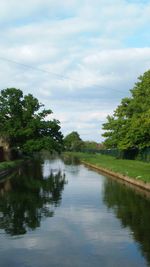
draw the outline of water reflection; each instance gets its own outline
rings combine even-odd
[[[22,167],[19,171],[12,179],[8,179],[0,184],[0,254],[1,266],[23,267],[47,267],[51,266],[74,267],[84,266],[89,267],[97,267],[101,266],[110,267],[125,267],[129,266],[136,267],[147,266],[150,261],[150,233],[149,229],[150,209],[150,200],[146,199],[134,192],[129,188],[105,177],[80,165],[66,165],[59,159],[51,160],[45,158],[44,163],[39,160]],[[69,184],[65,186],[67,178]]]
[[[146,199],[142,196],[135,192],[131,189],[120,184],[115,181],[111,180],[105,180],[104,193],[104,197],[103,199],[108,208],[113,210],[116,216],[121,222],[123,228],[128,227],[131,229],[132,237],[133,237],[135,241],[139,243],[139,247],[144,257],[146,257],[149,264],[150,264],[150,199]]]
[[[62,157],[63,162],[67,165],[79,165],[80,163],[80,161],[78,157],[76,156],[65,155],[63,156]]]
[[[59,206],[61,201],[61,195],[63,190],[66,183],[65,175],[58,170],[55,174],[51,171],[47,177],[43,177],[42,168],[41,162],[35,162],[22,167],[16,175],[11,179],[5,181],[0,184],[0,229],[4,229],[7,234],[12,235],[21,235],[25,234],[28,230],[33,230],[40,226],[42,218],[47,217],[51,217],[54,215],[54,211],[55,207]]]

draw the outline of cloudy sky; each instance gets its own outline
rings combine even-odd
[[[0,0],[0,90],[9,87],[14,87],[22,89],[25,94],[30,92],[40,100],[47,108],[51,108],[54,113],[54,117],[60,120],[64,135],[74,130],[79,132],[80,136],[85,140],[90,140],[101,141],[102,123],[106,120],[106,116],[112,113],[122,98],[129,95],[129,89],[131,89],[136,81],[138,76],[150,68],[150,1],[146,0],[28,0],[24,1],[16,0]],[[17,65],[15,62],[22,63]]]

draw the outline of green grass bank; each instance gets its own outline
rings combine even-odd
[[[141,161],[131,160],[127,160],[117,159],[114,157],[106,155],[96,154],[87,153],[73,152],[65,152],[64,155],[66,157],[72,157],[70,156],[78,157],[80,161],[91,164],[97,167],[103,168],[116,173],[121,174],[128,177],[143,181],[147,183],[150,183],[150,163],[143,162]]]
[[[0,179],[4,177],[5,175],[9,174],[12,170],[16,168],[22,164],[23,160],[16,160],[14,161],[10,161],[0,162]]]

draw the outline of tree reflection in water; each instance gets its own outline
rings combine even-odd
[[[107,206],[109,208],[113,209],[114,212],[121,222],[123,227],[130,227],[134,240],[138,242],[140,244],[140,248],[144,257],[146,257],[149,264],[150,264],[150,199],[147,199],[132,190],[132,189],[125,186],[115,181],[110,179],[111,180],[107,179],[105,183],[104,190],[104,199],[103,197],[104,202]]]
[[[6,233],[10,235],[21,235],[25,234],[28,230],[33,230],[40,226],[42,218],[46,217],[50,217],[54,216],[54,208],[60,205],[61,201],[61,196],[65,183],[66,185],[65,175],[62,175],[59,169],[55,176],[51,171],[46,180],[42,174],[42,167],[41,162],[35,162],[27,166],[23,166],[19,171],[13,178],[6,181],[0,184],[0,228],[5,230]]]
[[[67,165],[71,165],[75,166],[80,164],[80,161],[78,157],[69,155],[64,155],[62,158],[63,162]]]

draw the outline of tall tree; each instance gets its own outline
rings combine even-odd
[[[76,131],[74,131],[72,132],[65,137],[64,140],[65,149],[68,151],[79,151],[81,150],[83,146],[83,142],[79,135]]]
[[[133,149],[131,148],[142,149],[150,146],[150,70],[139,77],[137,82],[132,90],[130,90],[131,94],[131,97],[122,99],[121,103],[114,112],[113,116],[107,116],[107,122],[103,124],[103,128],[105,131],[103,135],[106,139],[105,140],[105,144],[109,147],[116,147],[122,149]]]
[[[60,151],[62,147],[62,142],[63,138],[62,134],[60,130],[60,125],[59,121],[55,120],[49,120],[48,117],[52,112],[50,109],[45,109],[43,104],[39,103],[38,99],[34,97],[30,94],[24,96],[22,91],[20,89],[12,88],[8,88],[1,91],[0,100],[0,136],[7,138],[11,146],[12,147],[19,148],[23,151],[29,152],[38,151],[44,148],[49,150],[53,150]]]

